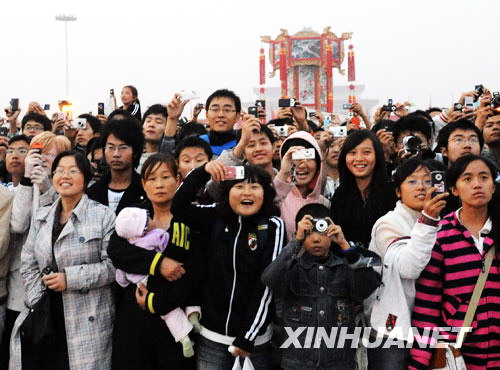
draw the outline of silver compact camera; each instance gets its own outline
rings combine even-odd
[[[313,224],[313,232],[325,233],[331,223],[331,221],[325,218],[314,218],[311,220]]]
[[[309,148],[307,149],[301,149],[296,151],[292,153],[292,160],[315,159],[315,151],[313,148]]]

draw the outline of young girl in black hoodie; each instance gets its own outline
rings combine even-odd
[[[282,220],[277,217],[279,210],[274,202],[276,193],[272,185],[270,175],[258,167],[244,166],[244,179],[223,181],[227,174],[227,167],[219,162],[213,161],[194,170],[188,175],[174,197],[171,211],[178,216],[191,228],[200,232],[206,240],[207,272],[201,302],[201,319],[202,331],[196,350],[198,368],[223,369],[231,369],[235,361],[234,357],[250,357],[255,369],[268,369],[268,361],[269,343],[272,332],[271,325],[273,308],[271,291],[261,283],[260,276],[265,267],[276,258],[285,242],[285,228]],[[197,193],[211,178],[215,181],[221,181],[222,203],[206,206],[193,204]]]

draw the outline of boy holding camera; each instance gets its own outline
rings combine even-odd
[[[280,329],[286,330],[288,336],[296,334],[296,339],[291,341],[285,334],[280,344],[283,348],[282,367],[286,369],[301,369],[305,368],[324,369],[338,368],[347,369],[354,369],[356,348],[351,348],[351,340],[346,337],[343,345],[338,345],[342,340],[343,333],[353,334],[355,325],[355,306],[370,295],[379,284],[379,276],[372,268],[375,262],[381,263],[376,256],[366,258],[367,252],[346,241],[340,226],[334,224],[329,216],[329,210],[321,204],[313,203],[301,208],[295,218],[297,227],[296,238],[289,243],[276,259],[263,272],[262,281],[271,289],[282,306],[279,321]],[[333,330],[337,330],[335,340]]]

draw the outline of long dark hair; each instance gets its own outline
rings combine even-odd
[[[376,161],[370,185],[370,192],[376,191],[387,183],[388,179],[387,172],[385,166],[385,159],[382,146],[376,135],[372,132],[367,130],[360,130],[349,134],[342,146],[339,156],[338,164],[340,179],[340,183],[348,185],[350,187],[357,187],[356,178],[349,170],[346,163],[346,157],[348,153],[366,139],[371,139],[375,152],[375,157]]]
[[[138,95],[138,89],[131,85],[127,85],[122,88],[127,88],[131,90],[132,95],[134,99],[134,103],[135,101],[139,102]]]
[[[276,195],[276,191],[273,186],[271,176],[260,167],[247,165],[243,167],[245,171],[244,178],[239,180],[222,181],[220,189],[221,193],[221,201],[217,206],[219,211],[224,218],[229,219],[234,218],[235,214],[229,203],[229,193],[232,187],[238,183],[246,181],[250,183],[258,183],[263,187],[264,193],[264,197],[262,206],[258,213],[251,217],[262,218],[267,218],[273,216],[280,216],[280,211],[275,201]]]
[[[500,240],[500,195],[497,190],[498,186],[496,179],[498,175],[498,171],[493,163],[488,158],[476,155],[470,154],[458,158],[449,169],[447,173],[447,184],[450,189],[456,186],[457,181],[464,172],[469,164],[474,161],[481,161],[489,168],[492,178],[493,183],[495,187],[495,191],[492,198],[488,204],[488,214],[492,221],[492,229],[491,234],[496,243]]]

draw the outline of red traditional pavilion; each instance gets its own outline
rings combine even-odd
[[[351,39],[352,33],[343,33],[341,37],[337,37],[334,33],[330,32],[330,27],[326,27],[321,34],[307,28],[290,37],[287,30],[281,28],[281,34],[273,40],[268,36],[263,36],[262,41],[269,44],[269,58],[273,69],[269,77],[274,76],[278,69],[280,74],[282,97],[293,97],[299,100],[302,105],[311,107],[316,110],[333,112],[333,69],[337,68],[340,74],[346,74],[341,67],[344,57],[344,41]],[[263,86],[265,82],[265,60],[264,49],[261,49],[259,61],[260,65],[260,77],[261,93],[263,93]],[[354,81],[354,53],[350,45],[348,55],[348,81]],[[354,92],[353,91],[348,101],[355,102]]]

